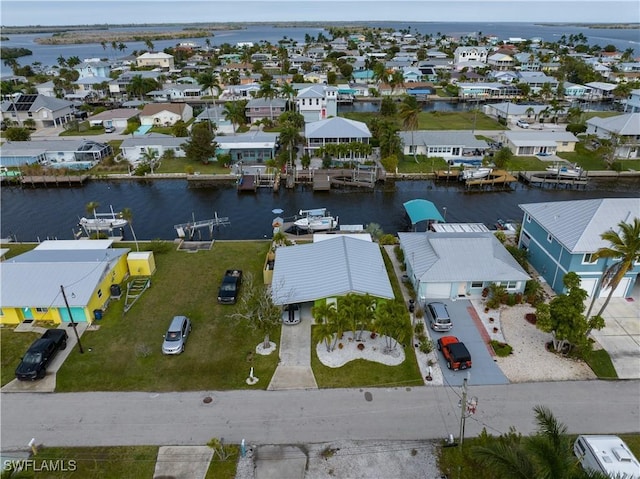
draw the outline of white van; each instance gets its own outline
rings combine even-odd
[[[606,474],[611,478],[626,479],[640,479],[640,464],[628,447],[618,436],[608,435],[579,435],[574,444],[574,453],[585,470],[598,472]]]

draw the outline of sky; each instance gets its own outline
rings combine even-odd
[[[302,0],[235,0],[231,1],[219,0],[70,0],[66,1],[0,0],[0,24],[4,26],[147,23],[233,22],[318,21],[340,21],[475,22],[527,22],[592,23],[640,23],[640,8],[637,0],[495,0],[491,1],[473,0]]]

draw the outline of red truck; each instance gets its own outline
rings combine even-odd
[[[437,343],[437,347],[442,353],[444,358],[447,362],[448,369],[454,370],[471,368],[472,365],[471,356],[464,343],[460,342],[456,336],[445,336],[438,339]]]

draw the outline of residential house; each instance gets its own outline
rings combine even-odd
[[[313,85],[299,90],[295,100],[298,113],[303,115],[305,122],[314,122],[328,118],[337,116],[338,88],[332,86],[322,85]]]
[[[503,131],[500,135],[500,140],[504,145],[510,149],[515,156],[553,155],[559,152],[571,152],[575,151],[575,146],[579,140],[573,133],[559,129],[558,131],[540,130],[511,130]]]
[[[39,94],[20,94],[17,96],[12,96],[10,100],[3,101],[0,105],[3,120],[10,120],[22,125],[28,120],[33,120],[37,128],[61,126],[74,119],[73,103],[69,101]]]
[[[108,144],[77,137],[68,139],[56,139],[21,141],[15,142],[7,141],[0,146],[0,165],[7,167],[23,166],[36,163],[55,168],[64,168],[84,170],[90,168],[103,159],[113,154],[113,148]]]
[[[159,103],[155,104],[146,104],[140,113],[141,125],[164,126],[171,126],[180,120],[187,122],[193,117],[193,108],[187,103]]]
[[[518,82],[529,85],[532,93],[538,93],[547,83],[555,92],[560,82],[554,77],[548,76],[544,73],[539,71],[520,71],[518,74]]]
[[[107,77],[91,76],[80,78],[74,82],[75,89],[74,90],[74,94],[82,96],[84,99],[88,94],[96,98],[102,98],[107,96],[109,82],[111,82],[111,78]],[[73,97],[65,94],[65,98],[69,99],[73,99]]]
[[[175,68],[173,55],[168,54],[163,52],[146,52],[136,58],[136,63],[138,67],[158,67],[165,70],[172,70]]]
[[[245,109],[247,118],[251,124],[255,123],[264,119],[268,119],[274,121],[284,112],[286,111],[287,103],[287,99],[277,98],[253,98],[248,101]]]
[[[406,67],[402,69],[404,80],[404,82],[409,83],[422,82],[423,78],[423,74],[421,70],[415,67]]]
[[[597,199],[533,203],[519,205],[524,213],[518,247],[528,251],[528,260],[542,278],[557,293],[564,293],[563,277],[569,272],[576,272],[581,277],[581,287],[590,295],[606,296],[611,292],[610,288],[599,288],[599,281],[604,271],[613,264],[611,259],[602,258],[597,260],[593,259],[594,252],[603,247],[610,247],[609,243],[601,238],[601,234],[611,229],[615,230],[620,222],[630,223],[640,216],[640,198],[603,198]],[[613,293],[614,297],[627,297],[636,284],[640,268],[640,263],[634,263],[632,269],[626,273]]]
[[[385,267],[379,244],[346,235],[335,234],[330,239],[313,243],[277,248],[271,289],[272,301],[277,305],[322,301],[335,302],[337,298],[349,294],[371,295],[375,298],[390,300],[395,297]],[[324,267],[318,268],[319,263]]]
[[[611,81],[615,81],[616,83],[639,80],[640,76],[640,62],[622,62],[617,64],[616,65],[616,71],[611,73],[608,78]]]
[[[205,107],[201,113],[197,115],[194,121],[197,122],[208,121],[215,125],[216,132],[220,134],[233,134],[235,131],[234,126],[231,121],[226,118],[224,111],[225,110],[224,106],[218,105],[209,107]]]
[[[128,86],[135,77],[139,76],[145,79],[150,79],[157,81],[163,73],[156,71],[138,70],[136,71],[127,71],[121,74],[117,79],[110,82],[109,85],[109,93],[115,98],[120,98],[126,94]]]
[[[614,83],[600,82],[589,82],[584,85],[592,89],[591,90],[589,101],[596,101],[609,100],[614,98],[614,94],[613,92],[618,85]]]
[[[588,98],[591,91],[591,88],[583,85],[571,83],[572,82],[566,82],[564,85],[564,95],[570,99],[583,99]]]
[[[79,73],[79,79],[90,77],[98,77],[110,79],[111,67],[111,63],[101,61],[85,61],[73,68]]]
[[[454,51],[454,63],[457,64],[473,61],[484,63],[486,65],[488,58],[489,52],[486,47],[470,46],[458,46]],[[431,54],[434,55],[438,54],[442,55],[441,52],[436,51]]]
[[[487,63],[492,69],[497,70],[509,70],[513,68],[516,62],[512,56],[507,54],[501,53],[494,53],[487,58]]]
[[[472,83],[460,82],[457,85],[459,92],[459,98],[466,99],[510,99],[517,98],[521,93],[517,86],[507,85],[497,82],[476,82]]]
[[[615,146],[615,157],[622,160],[640,158],[640,113],[628,113],[622,115],[604,118],[595,116],[587,121],[587,134],[594,135],[602,139],[613,139]]]
[[[251,84],[235,85],[227,85],[224,89],[220,97],[221,99],[226,100],[248,99],[254,97],[254,95],[258,93],[260,89],[260,85],[256,83],[249,83]]]
[[[329,144],[346,144],[354,142],[369,144],[372,136],[370,131],[365,123],[340,117],[336,117],[305,124],[305,131],[304,136],[306,140],[305,152],[313,156],[317,153],[317,150],[324,147]],[[357,156],[353,159],[363,159],[363,157]]]
[[[120,148],[122,156],[131,164],[135,166],[145,158],[146,154],[155,154],[159,158],[163,156],[167,151],[172,151],[174,156],[178,158],[182,158],[186,156],[183,146],[189,139],[185,137],[172,137],[174,136],[155,133],[149,133],[144,135],[139,135],[125,138],[122,142]]]
[[[147,95],[156,101],[163,102],[175,102],[195,100],[199,100],[205,93],[199,84],[183,83],[168,83],[163,85],[163,89],[150,91]]]
[[[484,114],[493,118],[506,120],[506,124],[513,124],[519,119],[525,119],[528,121],[535,120],[539,118],[542,112],[543,112],[549,108],[545,105],[526,105],[507,102],[502,103],[486,104],[481,108]]]
[[[240,162],[244,164],[256,163],[261,164],[275,157],[276,152],[278,145],[279,134],[257,130],[231,135],[220,135],[215,137],[215,141],[218,145],[217,154],[225,153],[230,155],[232,164]]]
[[[113,127],[122,130],[126,129],[128,125],[128,121],[138,115],[139,111],[135,109],[125,108],[117,108],[119,109],[106,110],[90,117],[89,120],[91,126],[96,126],[101,125],[105,127]]]
[[[56,88],[54,82],[51,80],[46,82],[38,84],[35,87],[38,94],[45,96],[52,97],[56,97]]]
[[[32,250],[4,261],[0,265],[0,323],[15,325],[27,320],[32,321],[49,321],[58,323],[74,321],[91,323],[95,318],[95,311],[101,311],[107,307],[111,294],[111,287],[124,281],[128,275],[127,255],[130,250],[126,248],[111,248],[112,240],[101,240],[85,241],[70,240],[66,241],[45,241]],[[64,297],[61,293],[61,285],[64,285]]]
[[[624,105],[624,113],[636,113],[640,112],[640,89],[633,89],[630,93],[628,98],[623,101]]]
[[[406,155],[416,154],[447,159],[459,158],[463,156],[483,156],[485,150],[489,148],[486,141],[476,139],[475,135],[469,130],[419,130],[417,131],[403,131],[398,132],[403,144],[403,153]]]
[[[509,293],[522,293],[530,277],[517,262],[492,232],[442,232],[427,231],[423,232],[398,233],[401,248],[404,254],[407,275],[423,307],[427,300],[463,297],[468,298],[480,298],[483,289],[493,284],[503,285]]]

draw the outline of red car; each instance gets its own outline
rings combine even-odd
[[[448,369],[454,370],[471,368],[472,365],[471,356],[464,343],[460,342],[456,336],[445,336],[437,340],[437,347],[442,353],[447,363]]]

